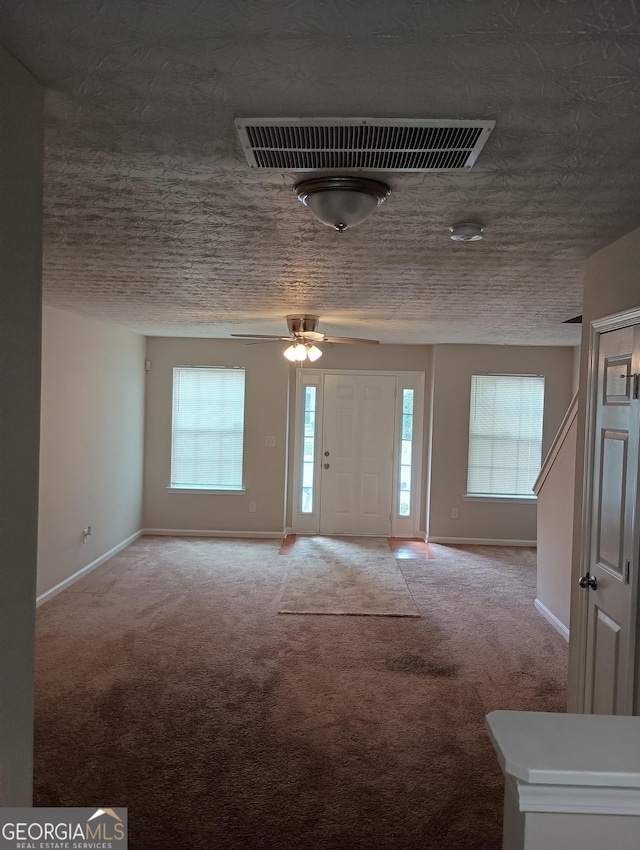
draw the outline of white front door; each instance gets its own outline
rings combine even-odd
[[[321,455],[320,533],[383,536],[390,536],[393,486],[393,461],[396,378],[392,376],[372,375],[326,374],[324,378],[324,404]]]
[[[635,603],[638,556],[634,531],[637,513],[638,466],[640,402],[633,398],[640,357],[640,328],[631,326],[600,334],[595,422],[590,449],[592,453],[592,486],[588,572],[581,580],[582,593],[588,593],[585,686],[584,710],[588,713],[607,714],[630,714],[633,709],[635,637]]]

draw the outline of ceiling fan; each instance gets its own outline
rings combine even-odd
[[[282,341],[286,341],[291,343],[284,353],[285,357],[291,361],[317,360],[322,354],[319,345],[331,347],[335,344],[379,344],[379,340],[349,337],[329,337],[318,331],[319,316],[306,314],[302,315],[286,315],[289,336],[283,336],[256,334],[230,334],[233,337],[252,340],[256,343]]]

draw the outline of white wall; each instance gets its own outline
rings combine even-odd
[[[429,394],[429,375],[432,365],[433,346],[427,345],[402,345],[382,344],[380,345],[337,345],[332,349],[327,349],[321,358],[313,366],[325,369],[365,370],[416,371],[427,371],[426,393]]]
[[[152,369],[147,374],[145,444],[144,523],[146,529],[281,534],[291,520],[286,498],[291,491],[292,454],[287,452],[287,438],[292,422],[295,369],[282,357],[282,345],[250,345],[234,340],[171,338],[149,338],[146,357],[152,361]],[[462,501],[466,486],[470,376],[476,371],[540,373],[546,376],[543,453],[547,452],[571,400],[572,348],[439,345],[432,369],[433,346],[406,345],[342,346],[328,350],[314,366],[330,369],[426,371],[423,505],[428,495],[425,491],[428,464],[433,375],[433,412],[430,532],[432,536],[511,540],[536,540],[536,508],[535,504],[481,504]],[[172,368],[177,365],[245,366],[246,370],[245,477],[246,495],[169,493]],[[264,447],[264,436],[276,436],[276,448]],[[257,502],[257,513],[249,514],[249,500]],[[451,507],[459,508],[459,520],[451,520]]]
[[[251,345],[235,340],[164,338],[150,338],[147,342],[147,358],[152,361],[152,370],[147,373],[144,510],[144,528],[282,534],[287,525],[287,498],[290,491],[289,473],[293,457],[287,450],[287,440],[292,418],[295,369],[283,357],[284,346],[276,344]],[[172,368],[177,365],[244,366],[246,370],[244,475],[246,490],[244,495],[187,494],[167,493],[169,483]],[[361,346],[341,345],[327,351],[315,365],[330,369],[364,369],[430,371],[430,346]],[[276,448],[264,447],[264,436],[276,436]],[[256,501],[257,513],[248,513],[249,501]]]
[[[580,374],[581,352],[581,346],[576,346],[572,349],[573,353],[572,378],[572,394],[574,395],[579,391]]]
[[[583,615],[581,604],[585,594],[580,594],[577,583],[581,573],[582,492],[583,481],[587,367],[589,352],[590,323],[594,320],[640,306],[640,227],[590,257],[585,265],[581,358],[576,463],[576,481],[574,521],[571,620],[572,624],[569,659],[569,711],[577,711],[581,684],[581,622]]]
[[[38,595],[45,593],[140,530],[141,526],[144,416],[144,337],[123,328],[46,307],[43,312],[39,546],[38,561]],[[94,533],[83,545],[83,529],[90,524]]]
[[[571,401],[572,349],[567,347],[529,347],[470,345],[437,345],[434,352],[432,449],[429,528],[429,538],[536,541],[536,502],[521,503],[470,502],[462,499],[466,492],[467,476],[469,413],[471,375],[485,372],[516,374],[541,374],[545,376],[545,400],[543,426],[543,458],[547,453]],[[451,511],[458,508],[458,519],[452,519]]]
[[[640,304],[640,227],[588,258],[585,269],[582,336],[583,364],[587,353],[589,334],[589,323],[595,319],[636,307]]]
[[[41,264],[43,92],[29,72],[0,45],[0,285],[2,289],[0,316],[0,384],[2,391],[0,418],[0,806],[30,806],[32,801],[33,683],[34,624],[37,537],[41,306]]]
[[[288,392],[290,365],[282,355],[282,347],[276,344],[250,345],[236,340],[175,338],[150,338],[147,342],[147,358],[153,362],[146,379],[145,476],[144,489],[144,526],[148,529],[283,533],[284,529],[287,457]],[[167,493],[170,476],[172,369],[178,365],[241,366],[246,369],[245,408],[244,495]],[[265,447],[264,436],[275,436],[276,447]],[[249,501],[256,501],[257,511],[249,514]]]
[[[571,405],[573,414],[559,435],[559,441],[553,448],[548,468],[545,460],[538,496],[537,521],[538,526],[537,547],[537,602],[543,606],[543,612],[553,622],[554,616],[564,627],[563,635],[568,636],[570,618],[571,573],[577,425],[575,405]]]

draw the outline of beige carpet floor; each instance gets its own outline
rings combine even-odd
[[[277,612],[288,571],[288,558],[278,554],[279,541],[147,538],[142,538],[37,611],[35,806],[128,806],[131,850],[500,850],[503,779],[484,726],[485,713],[497,708],[560,711],[564,710],[567,644],[535,611],[535,555],[532,551],[433,546],[435,558],[398,562],[421,617],[279,616]]]
[[[373,615],[419,617],[418,612],[408,587],[385,538],[349,537],[298,537],[294,546],[287,554],[289,571],[279,608],[281,614]]]

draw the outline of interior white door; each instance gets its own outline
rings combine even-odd
[[[396,377],[392,376],[339,374],[324,376],[322,441],[321,456],[320,532],[324,534],[344,534],[382,536],[390,536],[393,484],[393,461]]]
[[[640,329],[627,327],[600,334],[594,437],[590,449],[593,454],[593,480],[591,506],[591,533],[589,546],[588,573],[579,581],[588,598],[585,686],[585,712],[601,714],[631,714],[633,709],[635,630],[635,594],[638,553],[634,551],[634,524],[637,511],[637,502],[640,402],[633,397],[640,347]]]

